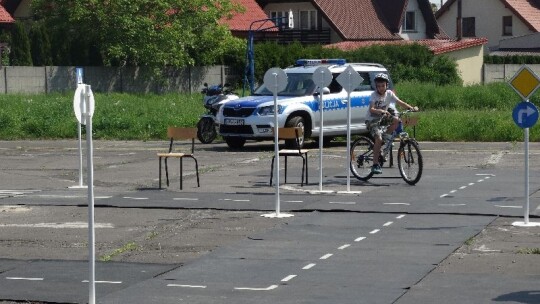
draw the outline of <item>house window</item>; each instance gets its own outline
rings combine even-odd
[[[300,11],[300,23],[299,27],[304,30],[312,30],[317,29],[317,11],[313,10],[308,10],[310,11]]]
[[[415,31],[417,30],[416,25],[416,15],[415,11],[407,11],[405,14],[402,25],[402,30],[405,31]]]
[[[462,19],[462,33],[463,37],[475,37],[475,17],[467,17]]]
[[[505,36],[512,36],[512,16],[503,16],[503,24],[502,35]]]
[[[274,20],[275,20],[276,25],[279,25],[281,21],[282,26],[285,26],[285,28],[288,24],[288,16],[289,12],[287,11],[271,11],[270,14],[270,18]]]

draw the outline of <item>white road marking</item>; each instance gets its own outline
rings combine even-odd
[[[453,190],[449,191],[449,193],[454,193],[458,191],[456,190]]]
[[[11,280],[20,280],[37,281],[42,281],[45,279],[43,278],[33,278],[17,277],[6,277],[6,279]]]
[[[167,287],[174,287],[191,288],[199,288],[203,289],[207,288],[207,286],[201,285],[192,285],[176,284],[167,284]]]
[[[389,226],[393,224],[393,222],[392,221],[388,221],[390,222],[386,222],[386,223],[382,225],[386,227],[387,226]]]
[[[444,194],[440,196],[440,198],[444,198],[444,197],[448,196],[448,194]]]
[[[467,185],[470,186],[471,186],[475,184],[473,183],[472,182]]]
[[[378,233],[380,230],[381,229],[375,229],[370,232],[368,233],[373,234]]]
[[[520,209],[524,207],[520,206],[508,206],[498,205],[494,205],[495,207],[504,208],[513,208]]]
[[[240,287],[236,287],[233,289],[238,290],[242,290],[259,291],[267,291],[272,290],[278,288],[278,285],[272,285],[266,288],[258,288]]]
[[[122,284],[122,281],[95,281],[96,284]],[[89,283],[89,281],[87,280],[83,280],[82,283]]]
[[[459,189],[461,190],[467,188],[467,186],[461,186]]]
[[[396,219],[400,219],[405,217],[405,215],[403,214],[398,216],[397,215]]]
[[[499,152],[496,154],[492,154],[488,160],[487,159],[487,164],[496,165],[501,159],[503,155],[503,152]]]
[[[313,263],[311,263],[307,265],[302,268],[304,270],[308,270],[315,266],[317,264]]]
[[[354,240],[355,242],[359,242],[367,238],[365,237],[359,237]]]
[[[349,205],[353,205],[357,203],[355,202],[328,202],[331,204],[340,204]]]
[[[347,249],[345,248],[350,247],[350,244],[345,244],[337,248],[340,250]]]
[[[288,275],[288,276],[282,279],[281,282],[287,282],[296,277],[298,275]]]
[[[478,173],[475,175],[480,176],[486,176],[486,178],[493,177],[497,176],[494,174],[486,174]]]
[[[481,179],[476,181],[479,183],[485,181],[483,180],[485,179]]]
[[[320,257],[319,259],[324,260],[329,258],[334,254],[329,253],[327,254],[326,254]]]
[[[248,199],[234,199],[233,202],[250,202],[250,200]]]
[[[10,227],[31,228],[44,228],[67,229],[87,229],[89,225],[85,222],[68,222],[64,223],[46,223],[24,224],[0,224],[0,227]],[[114,228],[114,225],[110,223],[95,223],[94,226],[96,228]]]
[[[297,201],[283,201],[286,203],[302,203],[304,202],[299,200]]]
[[[125,199],[141,200],[147,200],[150,198],[144,197],[122,197]]]
[[[407,203],[382,203],[385,205],[405,205],[409,206],[411,204]]]
[[[186,201],[197,201],[200,199],[196,198],[173,198],[173,200]]]
[[[453,204],[437,204],[440,206],[464,206],[467,204],[461,203],[457,203]]]

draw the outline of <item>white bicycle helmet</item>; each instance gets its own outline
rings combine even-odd
[[[376,82],[379,81],[384,81],[388,83],[389,83],[389,78],[387,74],[383,73],[379,73],[377,74],[376,74],[374,79]]]

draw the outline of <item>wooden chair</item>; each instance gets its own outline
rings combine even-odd
[[[280,149],[278,152],[278,156],[282,156],[285,157],[285,183],[287,183],[287,158],[291,156],[302,157],[302,171],[301,186],[305,185],[304,184],[304,176],[307,185],[308,183],[308,149],[301,149],[299,140],[303,135],[303,129],[299,127],[290,127],[286,128],[278,128],[278,139],[282,139],[289,140],[294,139],[296,144],[296,148],[292,149]],[[271,168],[270,181],[270,185],[272,185],[273,176],[274,168],[275,154],[272,159]]]
[[[196,128],[190,128],[168,127],[167,132],[167,137],[170,138],[170,142],[169,149],[167,153],[157,153],[159,160],[159,189],[161,189],[161,175],[162,169],[161,160],[164,159],[165,164],[166,178],[167,186],[169,186],[169,180],[167,160],[169,158],[178,158],[180,162],[180,188],[182,191],[183,185],[183,158],[192,158],[195,162],[196,173],[197,179],[197,184],[199,188],[200,186],[199,179],[198,164],[197,160],[194,156],[194,147],[197,130]],[[173,146],[174,140],[187,140],[191,138],[191,153],[173,152]]]

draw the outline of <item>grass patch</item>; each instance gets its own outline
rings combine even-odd
[[[540,248],[522,248],[517,251],[518,254],[540,254]]]
[[[500,83],[462,87],[458,86],[439,86],[427,83],[400,82],[396,87],[398,96],[410,104],[419,106],[422,112],[413,114],[420,118],[416,131],[416,136],[419,141],[481,141],[492,142],[503,141],[508,142],[523,141],[523,130],[516,126],[512,118],[512,110],[521,99],[507,83]],[[95,112],[93,118],[93,138],[109,140],[165,140],[167,126],[193,127],[205,111],[202,104],[202,97],[200,93],[188,94],[125,94],[117,93],[107,94],[95,93]],[[73,93],[33,95],[0,95],[0,140],[35,139],[77,139],[77,122],[73,109]],[[539,127],[530,128],[530,141],[540,141]],[[540,93],[531,97],[531,103],[540,104]]]
[[[100,256],[98,260],[105,262],[111,261],[115,256],[122,254],[125,252],[132,251],[136,250],[138,247],[136,243],[134,242],[129,242],[122,247],[114,250],[112,253]]]

